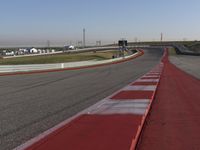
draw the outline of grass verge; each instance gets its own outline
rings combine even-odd
[[[176,54],[176,52],[174,48],[169,48],[168,51],[170,56],[175,56]]]
[[[12,65],[29,64],[40,64],[55,63],[72,62],[79,61],[96,60],[100,60],[111,59],[113,55],[117,54],[119,52],[117,51],[102,51],[98,52],[92,52],[80,53],[66,54],[68,53],[54,55],[38,56],[23,57],[17,58],[12,58],[6,59],[0,58],[0,65]]]

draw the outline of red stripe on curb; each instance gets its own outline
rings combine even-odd
[[[143,77],[140,79],[159,79],[159,77]]]
[[[130,149],[131,145],[132,139],[134,139],[137,131],[138,130],[138,126],[141,122],[143,116],[133,115],[82,115],[65,126],[61,128],[44,139],[36,143],[28,148],[27,150],[31,150],[35,149],[40,150],[81,150],[81,149],[86,150],[126,150]]]
[[[151,99],[151,97],[153,93],[152,91],[122,91],[118,93],[111,98],[111,99],[115,100],[119,99],[121,100],[125,99],[123,100],[130,99],[134,99],[132,100],[137,99]]]

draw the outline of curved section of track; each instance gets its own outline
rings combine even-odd
[[[127,62],[114,65],[100,67],[80,70],[46,73],[41,74],[21,75],[0,77],[0,114],[1,126],[0,135],[1,141],[0,146],[2,150],[14,148],[24,142],[44,131],[93,104],[123,87],[143,75],[154,67],[160,61],[162,54],[162,49],[144,49],[145,54],[142,56]]]
[[[91,68],[99,67],[116,64],[124,62],[129,61],[144,54],[145,53],[141,50],[137,50],[137,53],[131,54],[133,55],[125,56],[123,59],[122,57],[118,58],[105,60],[99,61],[85,61],[77,62],[52,64],[43,64],[33,65],[8,65],[0,66],[0,76],[17,75],[30,74],[45,73],[52,72],[56,72],[70,70],[75,70]]]
[[[154,150],[165,150],[172,149],[177,150],[200,149],[199,139],[200,127],[200,121],[199,117],[200,111],[199,107],[200,105],[200,80],[190,75],[178,68],[169,61],[167,56],[165,57],[163,63],[164,61],[164,68],[155,98],[151,113],[147,119],[145,127],[139,143],[137,149],[142,150],[147,150],[145,149]]]

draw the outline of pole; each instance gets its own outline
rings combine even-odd
[[[84,27],[83,32],[83,47],[84,49],[86,45],[85,40],[85,33],[86,31]]]

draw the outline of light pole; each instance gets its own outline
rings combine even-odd
[[[85,38],[85,33],[86,31],[84,27],[83,29],[83,47],[84,49],[86,45]]]

